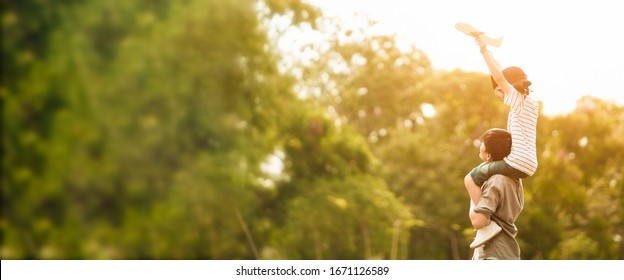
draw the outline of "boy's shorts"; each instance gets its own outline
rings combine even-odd
[[[477,186],[481,186],[492,176],[498,174],[504,175],[508,177],[513,178],[522,179],[528,177],[528,175],[512,167],[503,160],[491,162],[485,162],[474,168],[470,173],[471,176],[474,182]]]

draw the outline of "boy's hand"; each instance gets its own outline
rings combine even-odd
[[[486,48],[487,44],[482,40],[476,36],[475,41],[479,47],[480,48],[480,52],[483,53],[487,50]]]

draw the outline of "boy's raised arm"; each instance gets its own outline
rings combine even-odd
[[[476,39],[477,44],[479,45],[481,54],[482,54],[494,81],[499,85],[505,94],[511,93],[512,86],[505,78],[502,71],[500,64],[496,61],[491,52],[487,50],[485,42],[479,39]]]

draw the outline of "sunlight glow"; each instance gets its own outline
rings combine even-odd
[[[348,25],[356,25],[365,16],[378,22],[366,31],[375,34],[396,34],[397,44],[406,48],[411,45],[423,51],[431,60],[434,68],[444,70],[462,69],[468,71],[488,72],[473,40],[453,29],[456,22],[469,23],[494,37],[504,36],[501,48],[491,48],[495,56],[503,66],[517,65],[523,68],[533,83],[534,96],[543,102],[545,114],[552,115],[567,113],[575,109],[578,98],[589,95],[624,105],[624,92],[619,88],[613,88],[613,81],[624,80],[624,55],[620,54],[624,46],[624,41],[620,35],[624,22],[619,1],[597,0],[578,0],[566,1],[564,8],[559,1],[532,1],[514,2],[487,0],[464,1],[460,0],[418,1],[396,0],[307,0],[311,4],[322,8],[325,15],[339,18]]]
[[[435,117],[436,113],[435,107],[431,104],[427,103],[423,103],[420,107],[424,117],[428,118],[432,118]]]
[[[278,150],[272,154],[268,156],[265,162],[261,163],[260,167],[263,172],[270,176],[274,177],[279,176],[282,172],[284,168],[284,165],[283,160],[285,156],[284,152]]]
[[[584,147],[583,148],[587,146],[588,142],[588,138],[586,137],[584,137],[580,139],[578,143],[580,147]]]

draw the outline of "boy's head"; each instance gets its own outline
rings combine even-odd
[[[515,66],[510,66],[512,67],[505,68],[502,72],[507,81],[517,90],[521,93],[529,95],[529,86],[533,83],[528,80],[526,73],[519,67]],[[492,88],[496,90],[498,84],[494,80],[491,75]]]
[[[511,135],[508,131],[498,128],[494,128],[488,130],[481,136],[482,142],[479,155],[482,160],[487,162],[492,161],[496,161],[501,160],[509,154],[511,150],[511,146],[512,142]]]

